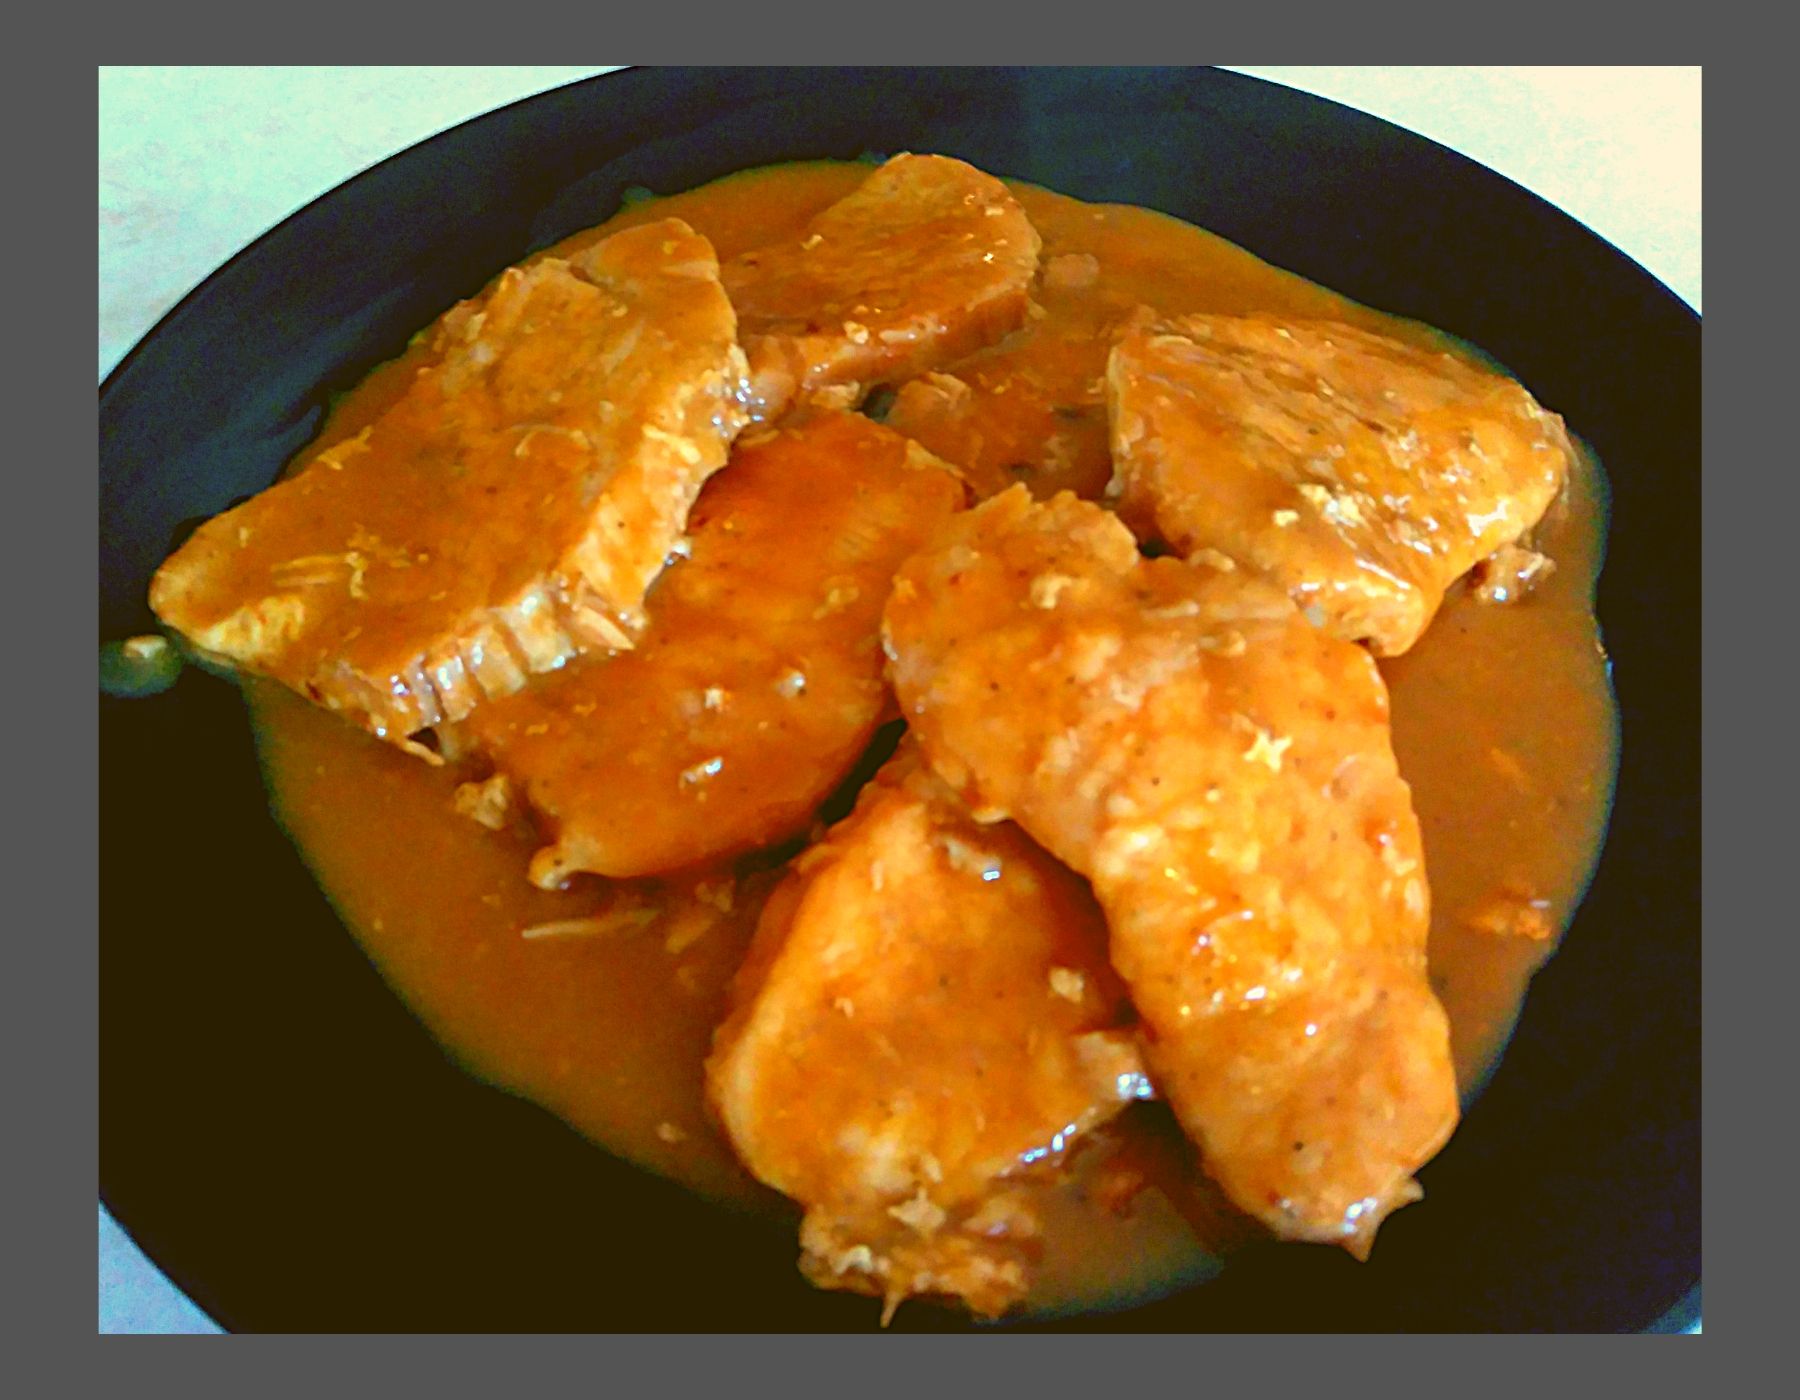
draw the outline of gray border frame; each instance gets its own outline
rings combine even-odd
[[[45,757],[58,765],[42,785],[45,804],[37,828],[47,834],[56,832],[55,848],[61,862],[79,863],[82,869],[70,872],[59,871],[56,915],[52,918],[48,909],[26,912],[23,926],[47,931],[66,928],[71,922],[66,891],[71,884],[81,895],[82,912],[77,921],[77,927],[86,926],[86,866],[93,858],[91,835],[93,828],[92,812],[71,785],[67,785],[66,756],[50,757],[56,746],[45,744]],[[1727,928],[1751,922],[1744,901],[1749,897],[1756,869],[1766,872],[1775,862],[1767,858],[1775,855],[1776,827],[1771,824],[1758,828],[1760,835],[1746,835],[1740,823],[1732,823],[1730,838],[1712,841],[1708,858],[1707,909],[1716,927]],[[1742,512],[1730,512],[1734,484],[1725,479],[1732,464],[1749,456],[1748,450],[1729,441],[1739,430],[1734,426],[1745,419],[1722,410],[1709,416],[1706,443],[1715,468],[1705,475],[1709,522],[1707,534],[1714,563],[1725,570],[1756,551],[1744,540]],[[70,1105],[79,1100],[79,1094],[70,1094],[71,1080],[86,1085],[93,1083],[87,1072],[92,1064],[79,1043],[72,1045],[74,1053],[42,1078],[33,1078],[24,1099],[41,1141],[56,1141],[60,1150],[79,1151],[86,1134],[68,1120],[76,1117]],[[8,982],[16,989],[39,985],[80,985],[83,974],[91,978],[93,970],[91,941],[78,938],[27,940],[20,950],[25,965]],[[1740,734],[1781,732],[1765,722],[1773,717],[1775,687],[1739,687],[1731,692],[1740,712],[1707,720],[1706,729],[1712,755],[1707,762],[1707,781],[1726,780],[1735,770],[1720,756]],[[790,1377],[795,1371],[779,1365],[775,1349],[792,1358],[792,1346],[779,1339],[745,1339],[732,1343],[729,1354],[722,1348],[696,1341],[692,1346],[675,1349],[692,1356],[696,1366],[730,1355],[734,1359],[730,1370],[708,1379],[728,1379],[737,1374],[757,1374]],[[1071,1380],[1118,1384],[1117,1364],[1125,1354],[1107,1357],[1096,1349],[1108,1344],[1100,1338],[1066,1339],[1047,1339],[1034,1346],[1034,1360],[1051,1350],[1055,1351],[1054,1370]],[[1710,370],[1709,399],[1716,392],[1723,402],[1750,399],[1769,377],[1778,359],[1776,354],[1761,358],[1761,371],[1753,363],[1745,373],[1741,365],[1732,365],[1734,380],[1728,384],[1716,358]],[[45,1011],[63,1035],[39,1034],[28,1008],[14,1008],[20,1013],[14,1018],[15,1034],[31,1036],[30,1044],[56,1044],[69,1037],[69,1030],[83,1031],[91,1027],[91,1011],[86,1011],[78,994],[77,1016],[70,1021],[62,1008],[47,1004],[39,1012],[38,1019],[45,1019]],[[543,1359],[533,1371],[540,1375],[557,1369],[565,1356],[576,1365],[575,1374],[590,1374],[595,1353],[589,1348],[556,1344],[537,1344],[533,1354]],[[1756,262],[1734,259],[1727,267],[1723,293],[1715,285],[1715,308],[1726,312],[1728,330],[1720,335],[1721,344],[1738,344],[1735,333],[1746,328],[1733,326],[1735,304],[1742,300],[1733,294],[1733,279]],[[50,622],[28,624],[27,640],[44,645],[53,664],[51,674],[60,674],[62,669],[53,663],[63,660],[63,649],[74,647],[71,639],[58,637]],[[30,490],[42,489],[53,496],[65,490],[82,498],[73,515],[85,505],[94,484],[78,475],[46,474],[46,483],[41,488],[38,481],[29,482]],[[1742,1034],[1740,1027],[1757,1023],[1757,1013],[1742,1001],[1729,1018],[1714,1016],[1714,1048],[1734,1034]],[[1779,1201],[1779,1195],[1757,1193],[1750,1182],[1734,1182],[1730,1196],[1718,1200],[1719,1191],[1709,1191],[1707,1205],[1724,1209],[1728,1217],[1733,1199]],[[1151,1345],[1171,1362],[1171,1376],[1185,1373],[1199,1357],[1187,1352],[1188,1367],[1176,1360],[1169,1348],[1141,1338],[1133,1344],[1134,1368],[1157,1364],[1141,1350],[1144,1345]],[[71,1173],[53,1168],[54,1176],[47,1181],[29,1186],[30,1199],[49,1202],[59,1194],[50,1188],[52,1182],[60,1180],[67,1195],[76,1193],[70,1182],[84,1179],[80,1170]],[[1714,589],[1715,602],[1708,607],[1708,623],[1728,627],[1733,618],[1743,614],[1726,601],[1746,591]],[[1705,662],[1710,682],[1731,652],[1742,656],[1745,652],[1734,647],[1728,631],[1718,634],[1726,639],[1709,648]],[[475,1381],[491,1379],[481,1374],[483,1368],[468,1365],[470,1348],[463,1346],[435,1348],[452,1358],[456,1372]],[[1754,1001],[1754,987],[1743,986],[1744,979],[1731,976],[1735,968],[1722,960],[1719,977],[1713,979],[1728,989],[1722,994]],[[1718,1163],[1740,1163],[1756,1160],[1750,1154],[1724,1153],[1716,1147],[1714,1139],[1724,1134],[1717,1114],[1708,1130],[1708,1145]],[[1304,1358],[1310,1364],[1311,1356],[1322,1356],[1321,1349],[1307,1346],[1296,1339],[1292,1350],[1307,1356],[1284,1357],[1279,1369],[1299,1380],[1299,1372],[1289,1370]],[[1715,1056],[1708,1087],[1721,1093],[1720,1103],[1730,1104],[1732,1080],[1726,1076]],[[56,297],[48,277],[36,286],[24,285],[18,291],[27,300],[28,316],[34,293]],[[1656,1371],[1669,1376],[1669,1383],[1680,1383],[1679,1364],[1664,1356],[1654,1364]],[[687,1370],[678,1360],[662,1357],[657,1364],[669,1366],[658,1379],[672,1380]],[[1627,1376],[1635,1368],[1618,1365],[1622,1358],[1613,1357],[1608,1379],[1629,1384]],[[646,1357],[648,1348],[609,1345],[608,1358],[633,1354]],[[1743,1289],[1735,1283],[1725,1294],[1730,1309],[1747,1301]],[[33,1289],[37,1299],[61,1295],[60,1281]],[[33,320],[50,326],[60,318],[53,299],[50,307]],[[65,712],[74,708],[57,702],[60,698],[42,697],[39,706]],[[66,560],[66,554],[49,546],[46,551],[52,570]],[[1208,1342],[1208,1352],[1216,1356],[1218,1347],[1241,1356],[1243,1349],[1227,1344]],[[1779,910],[1782,904],[1766,896],[1757,900],[1758,909]],[[817,1364],[822,1358],[813,1356],[810,1364],[802,1363],[806,1372],[828,1371]],[[486,1353],[490,1358],[511,1354],[511,1347],[500,1346]],[[1727,1250],[1728,1277],[1736,1278],[1738,1261],[1731,1261]],[[77,966],[49,968],[56,958],[66,958]],[[1771,992],[1778,979],[1768,975],[1761,983]],[[1725,1173],[1726,1179],[1744,1175],[1739,1165]],[[1330,1344],[1341,1357],[1346,1343],[1339,1339]],[[61,721],[60,715],[43,717],[51,721],[51,733]],[[85,758],[87,746],[78,742],[73,749]],[[80,1188],[82,1211],[86,1209],[87,1189]],[[34,1279],[41,1274],[35,1259],[30,1265]],[[60,504],[53,503],[52,518],[61,517]],[[41,1276],[54,1281],[54,1272],[46,1268]],[[1727,829],[1716,808],[1713,817],[1720,822],[1722,831]],[[1728,222],[1727,227],[1737,230],[1749,225]],[[1764,1298],[1773,1302],[1772,1280]],[[943,1339],[939,1344],[956,1345],[959,1339]],[[61,1212],[43,1212],[40,1218],[52,1218]],[[296,1350],[283,1346],[283,1353],[292,1357]],[[1739,85],[1736,79],[1727,79],[1728,89]],[[81,131],[81,122],[70,124],[70,130]],[[58,414],[47,416],[52,423],[61,421]],[[28,556],[35,541],[25,541]],[[32,892],[47,895],[48,891],[40,887]],[[69,1079],[57,1082],[66,1069]],[[1102,1370],[1085,1364],[1097,1361]],[[1772,551],[1760,557],[1780,557]],[[904,1350],[916,1355],[916,1349],[910,1346]],[[44,577],[43,573],[35,571],[29,576]],[[75,596],[84,596],[86,584]],[[1761,265],[1776,265],[1772,258]],[[80,1290],[85,1295],[85,1275]],[[40,974],[38,963],[47,964]],[[1730,351],[1733,358],[1742,352]],[[1742,85],[1753,88],[1753,81]],[[1058,1344],[1066,1340],[1071,1347]],[[307,1352],[315,1350],[309,1342]],[[1747,1316],[1732,1321],[1747,1321]],[[1717,1243],[1719,1231],[1712,1236]],[[86,1042],[91,1048],[91,1035]],[[84,1304],[81,1315],[86,1316]]]

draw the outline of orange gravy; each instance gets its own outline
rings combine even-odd
[[[666,887],[582,879],[566,892],[541,892],[524,879],[533,841],[452,815],[455,768],[432,768],[265,681],[244,685],[275,810],[346,924],[399,995],[469,1072],[542,1105],[605,1148],[716,1199],[789,1210],[742,1170],[703,1109],[701,1065],[773,871],[741,883],[729,910],[674,895],[675,913],[653,912]],[[1493,1066],[1517,1017],[1530,976],[1548,956],[1587,884],[1603,832],[1616,763],[1616,712],[1592,605],[1605,517],[1603,477],[1584,459],[1535,539],[1557,568],[1523,603],[1483,605],[1458,586],[1418,646],[1381,666],[1391,686],[1395,746],[1422,821],[1433,904],[1431,974],[1450,1015],[1459,1080],[1469,1098]],[[1352,304],[1198,229],[1144,209],[1090,205],[1018,184],[1013,187],[1044,240],[1043,259],[1091,253],[1101,274],[1086,285],[1043,288],[1044,317],[956,371],[976,389],[982,441],[958,443],[974,473],[1094,493],[1105,480],[1101,325],[1139,301],[1166,313],[1256,311],[1330,317],[1437,344],[1435,333]],[[1205,1185],[1161,1108],[1147,1106],[1075,1156],[1070,1183],[1051,1196],[1034,1312],[1122,1307],[1207,1277],[1245,1228]],[[721,260],[790,234],[867,175],[866,165],[818,163],[754,171],[637,207],[548,251],[562,254],[634,222],[676,215],[713,241]],[[358,430],[383,410],[427,353],[423,339],[340,401],[313,451]],[[543,931],[600,914],[613,915],[611,931]]]

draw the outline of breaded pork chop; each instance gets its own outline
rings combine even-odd
[[[479,710],[453,736],[458,749],[476,749],[530,809],[549,844],[531,862],[532,880],[551,887],[582,871],[620,877],[656,874],[780,841],[805,830],[825,797],[847,775],[891,709],[879,647],[879,618],[895,568],[967,499],[962,481],[916,444],[856,414],[826,413],[745,438],[693,511],[687,559],[674,563],[649,596],[650,624],[640,646],[628,653],[579,661]]]
[[[584,650],[627,647],[642,624],[642,597],[680,534],[693,500],[746,419],[741,403],[746,368],[711,244],[674,219],[617,233],[570,261],[548,259],[504,273],[489,292],[448,312],[435,330],[442,358],[422,369],[395,405],[359,436],[325,450],[290,478],[203,525],[160,569],[151,587],[153,610],[205,653],[280,681],[394,742],[467,713]]]
[[[1003,183],[956,159],[911,154],[894,157],[875,171],[854,193],[823,210],[796,239],[746,253],[724,264],[723,279],[735,307],[751,368],[753,408],[759,418],[773,418],[797,396],[829,386],[894,381],[940,367],[1001,338],[1023,322],[1041,240]]]
[[[1117,341],[1109,361],[1107,383],[1118,511],[1141,535],[1158,537],[1184,556],[1215,549],[1277,583],[1339,637],[1369,643],[1379,656],[1402,653],[1422,634],[1450,585],[1476,563],[1533,528],[1561,487],[1573,453],[1560,419],[1542,409],[1519,383],[1446,352],[1431,352],[1340,323],[1251,316],[1190,315],[1157,322],[1146,315]]]
[[[1025,1295],[1038,1225],[1030,1181],[1048,1175],[1076,1138],[1149,1092],[1132,1035],[1119,1027],[1125,997],[1106,963],[1104,923],[1083,883],[1010,825],[980,826],[906,742],[861,794],[853,813],[799,859],[766,907],[707,1067],[708,1098],[750,1171],[804,1206],[801,1269],[817,1285],[877,1294],[892,1308],[910,1294],[958,1295],[979,1313],[996,1316]]]
[[[898,697],[928,760],[985,817],[1011,817],[1062,860],[1089,876],[1109,923],[1111,956],[1149,1030],[1148,1057],[1159,1087],[1231,1200],[1284,1238],[1338,1243],[1364,1253],[1382,1216],[1418,1195],[1412,1173],[1444,1143],[1459,1115],[1446,1019],[1425,975],[1428,899],[1419,828],[1390,746],[1386,689],[1369,653],[1308,624],[1282,591],[1233,569],[1140,558],[1128,529],[1101,508],[1065,495],[1036,506],[1020,486],[959,517],[898,575],[884,622]]]

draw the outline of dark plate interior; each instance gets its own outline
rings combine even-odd
[[[1426,1201],[1395,1216],[1368,1266],[1334,1251],[1288,1247],[1249,1251],[1214,1284],[1084,1326],[1168,1330],[1631,1330],[1678,1325],[1695,1311],[1699,1273],[1699,319],[1641,269],[1548,204],[1435,144],[1334,104],[1221,71],[633,70],[547,93],[455,128],[376,167],[306,208],[237,257],[173,311],[108,380],[101,393],[101,639],[148,628],[145,585],[180,526],[266,484],[318,426],[325,402],[503,265],[613,211],[629,184],[672,192],[749,165],[796,158],[931,149],[1087,199],[1134,202],[1182,216],[1358,300],[1450,329],[1506,363],[1593,444],[1612,477],[1614,519],[1599,603],[1623,715],[1623,756],[1609,843],[1567,945],[1536,982],[1505,1063],[1447,1150],[1425,1170]],[[827,1330],[870,1326],[871,1306],[802,1284],[791,1230],[721,1212],[592,1148],[545,1113],[471,1081],[446,1060],[344,933],[268,812],[241,703],[232,688],[192,671],[160,698],[101,702],[100,1182],[103,1199],[154,1261],[231,1330]],[[950,1311],[907,1307],[898,1328],[962,1327]]]

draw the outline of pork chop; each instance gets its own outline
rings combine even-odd
[[[911,1294],[955,1295],[984,1316],[1003,1312],[1027,1290],[1039,1221],[1030,1185],[1053,1171],[1080,1136],[1149,1091],[1132,1037],[1119,1023],[1126,1010],[1122,989],[1106,964],[1104,923],[1083,883],[1010,825],[980,826],[906,743],[860,795],[854,812],[800,859],[766,908],[708,1064],[708,1098],[751,1172],[804,1205],[801,1269],[817,1285],[877,1294],[892,1307]]]
[[[1425,629],[1452,583],[1482,559],[1531,530],[1560,490],[1573,452],[1560,419],[1544,410],[1518,382],[1445,351],[1430,351],[1341,323],[1254,316],[1194,315],[1161,320],[1146,315],[1118,339],[1109,359],[1107,382],[1118,512],[1142,535],[1159,539],[1184,556],[1214,549],[1276,583],[1331,632],[1390,656],[1407,650]]]
[[[724,265],[723,280],[735,306],[751,372],[753,410],[759,418],[773,419],[796,397],[832,386],[893,382],[949,363],[1004,336],[1023,322],[1041,240],[1003,183],[963,162],[942,156],[905,154],[887,161],[853,193],[822,211],[797,238],[742,254]]]
[[[620,877],[656,874],[768,845],[805,831],[820,805],[850,770],[892,708],[879,651],[879,618],[894,571],[966,498],[961,480],[916,444],[856,414],[827,413],[747,436],[697,501],[686,551],[650,594],[648,631],[634,652],[579,661],[477,711],[452,736],[458,748],[477,750],[529,809],[547,844],[531,862],[532,880],[553,887],[582,871]]]
[[[1369,652],[1309,625],[1282,591],[1231,566],[1141,558],[1128,529],[1101,508],[1065,495],[1035,506],[1021,485],[957,518],[898,575],[884,621],[897,695],[928,760],[985,819],[1009,818],[1091,881],[1109,923],[1111,957],[1148,1029],[1147,1053],[1156,1082],[1228,1197],[1283,1238],[1337,1243],[1363,1254],[1385,1213],[1417,1196],[1413,1174],[1445,1141],[1459,1115],[1447,1019],[1426,978],[1428,895],[1418,823],[1392,753],[1385,686]]]
[[[628,647],[643,624],[642,598],[680,534],[692,502],[746,420],[741,401],[746,366],[710,244],[673,219],[608,237],[570,262],[550,258],[505,272],[488,292],[447,312],[434,330],[439,354],[364,433],[321,452],[292,476],[202,526],[160,569],[151,586],[152,609],[200,650],[235,667],[270,676],[393,742],[410,745],[416,732],[457,718],[584,651]]]

